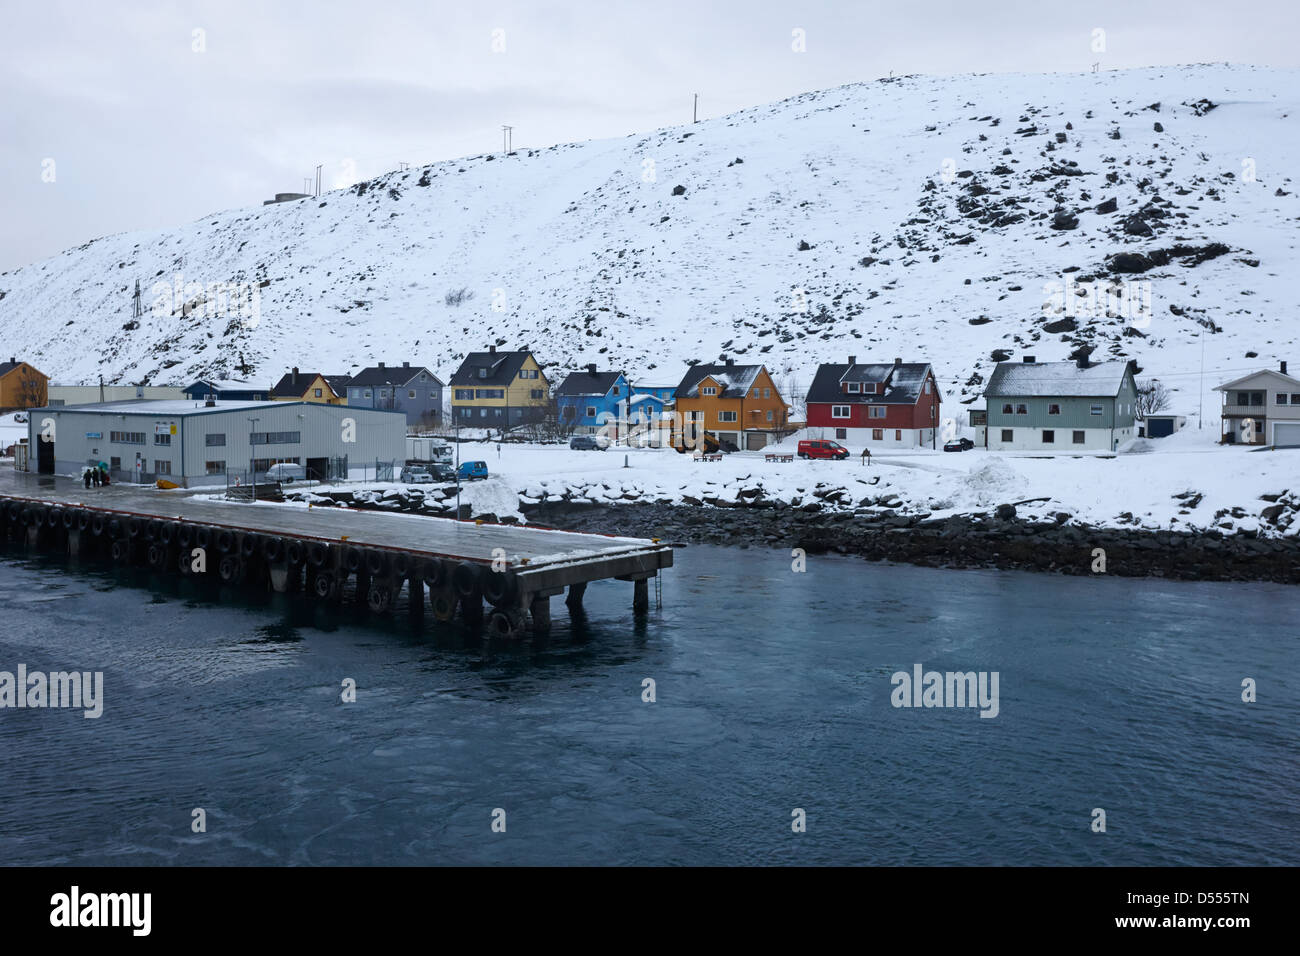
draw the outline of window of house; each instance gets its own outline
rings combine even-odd
[[[1002,413],[1008,415],[1013,414],[1013,406],[1009,403],[1004,403],[1002,406]]]
[[[887,409],[883,406],[870,406],[868,414],[870,418],[885,418],[887,414]]]
[[[936,417],[936,410],[935,406],[931,405],[930,408],[930,417],[933,422]]]
[[[455,400],[462,401],[472,400],[474,397],[474,389],[456,389],[454,393]]]
[[[733,423],[737,421],[737,413],[734,411],[720,411],[718,414],[718,418],[719,422]]]
[[[847,419],[851,417],[851,408],[847,405],[833,405],[831,410],[832,412],[832,418]]]
[[[883,439],[883,429],[876,428],[872,430],[872,439],[878,441]]]
[[[1044,430],[1041,434],[1043,443],[1054,443],[1054,430]]]
[[[771,398],[771,388],[763,388],[763,398],[767,399]]]
[[[323,390],[320,388],[315,388],[313,391],[313,397],[318,398],[323,397]]]
[[[223,460],[218,460],[214,461],[205,461],[205,475],[222,475],[226,473],[226,462]]]
[[[155,434],[153,442],[156,446],[171,446],[171,434]]]
[[[860,383],[852,382],[847,383],[847,392],[852,393],[860,393],[861,389]]]
[[[701,388],[701,394],[707,396],[713,396],[717,394],[717,390],[716,387],[710,386],[706,386]]]
[[[110,470],[115,471],[121,470],[121,457],[114,456],[110,458]]]
[[[924,389],[925,394],[931,394],[932,390],[932,381],[927,378],[925,382]]]
[[[836,438],[844,441],[847,437],[847,429],[843,428],[836,428]]]
[[[487,378],[488,373],[488,369],[485,367],[478,368],[479,378],[483,379]]]
[[[1027,405],[1023,403],[1017,403],[1015,409],[1015,415],[1028,415]]]
[[[474,397],[482,399],[501,399],[505,397],[505,389],[476,389]]]
[[[541,389],[530,389],[530,399],[542,399],[544,396],[544,391]]]
[[[1049,403],[1048,408],[1048,415],[1061,415],[1060,405],[1057,403]]]
[[[752,397],[756,399],[760,398],[760,388],[754,388]]]
[[[145,434],[141,432],[134,432],[112,431],[110,434],[110,441],[115,443],[136,444],[145,444]]]
[[[416,390],[412,389],[408,391],[408,399],[415,399],[417,396]]]
[[[364,391],[363,397],[369,400],[372,396],[371,390],[368,389]]]
[[[1072,433],[1072,443],[1077,444],[1085,444],[1085,431],[1081,430],[1074,430]]]
[[[590,418],[594,418],[596,415],[596,411],[597,411],[595,406],[586,406],[586,417]]]
[[[774,414],[773,410],[769,409],[766,413],[766,420],[770,422],[774,420]]]
[[[1275,399],[1277,405],[1288,405],[1288,393],[1277,393]]]
[[[154,473],[162,475],[164,474],[169,475],[171,474],[171,464],[169,460],[155,460],[155,466]]]
[[[488,409],[485,407],[481,407],[479,410],[481,418],[487,418]]]
[[[1090,404],[1090,415],[1095,416],[1101,416],[1103,413],[1103,404]]]
[[[226,433],[209,433],[205,435],[205,445],[209,447],[226,446]]]
[[[614,396],[620,396],[620,386],[616,385],[611,388],[611,394]]]
[[[1001,429],[1001,442],[1013,442],[1013,429]]]
[[[901,441],[901,430],[896,428],[895,433],[895,441]]]

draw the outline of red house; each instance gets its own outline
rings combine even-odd
[[[892,364],[858,364],[851,355],[848,364],[824,364],[820,366],[806,397],[807,429],[811,437],[834,439],[865,447],[937,447],[941,398],[931,366],[927,363],[905,363],[896,358]]]

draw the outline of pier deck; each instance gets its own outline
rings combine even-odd
[[[142,489],[119,488],[85,490],[68,482],[4,482],[0,487],[0,531],[10,539],[77,555],[101,553],[120,563],[138,563],[187,575],[214,574],[224,583],[291,591],[305,590],[323,600],[341,600],[350,577],[352,595],[376,611],[388,610],[403,586],[408,587],[412,605],[422,608],[426,586],[436,619],[448,620],[457,608],[468,623],[481,623],[484,599],[492,608],[488,629],[499,636],[517,637],[528,623],[539,633],[549,627],[549,598],[568,589],[569,606],[577,606],[588,583],[609,578],[634,582],[633,608],[640,613],[648,606],[648,580],[673,563],[672,547],[651,540],[362,510],[263,503],[224,503]]]

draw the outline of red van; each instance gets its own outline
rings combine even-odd
[[[833,440],[801,440],[798,444],[798,457],[805,459],[824,459],[843,460],[849,457],[848,450]]]

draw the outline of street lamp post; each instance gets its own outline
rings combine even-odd
[[[259,422],[259,418],[251,417],[247,419],[250,421],[250,472],[252,487],[252,502],[256,503],[256,480],[255,457],[255,439],[256,433],[255,426]]]

